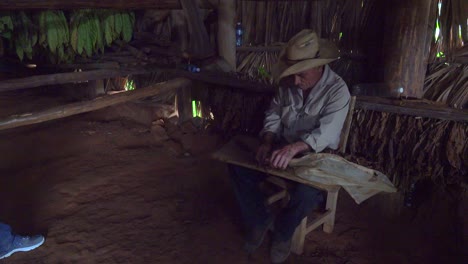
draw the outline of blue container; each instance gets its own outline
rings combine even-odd
[[[242,26],[240,22],[238,22],[236,26],[236,31],[235,29],[236,35],[236,46],[238,47],[242,46],[243,43],[242,38],[244,32]]]
[[[193,73],[200,72],[200,68],[195,65],[191,64],[188,64],[186,69],[188,70],[186,71],[195,72]]]

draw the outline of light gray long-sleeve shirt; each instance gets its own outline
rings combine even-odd
[[[326,147],[337,149],[339,144],[341,131],[348,112],[350,96],[347,86],[343,79],[334,72],[326,65],[322,76],[318,83],[314,86],[304,103],[302,90],[295,87],[286,88],[280,87],[278,92],[273,99],[269,108],[266,112],[263,129],[261,135],[267,132],[272,132],[279,138],[283,138],[289,143],[293,143],[302,141],[309,145],[315,152],[322,152]]]

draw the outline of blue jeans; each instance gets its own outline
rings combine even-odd
[[[14,239],[14,234],[13,236],[11,228],[10,226],[0,222],[0,255],[8,251]]]
[[[230,164],[228,166],[236,197],[240,206],[242,216],[245,224],[248,229],[265,226],[272,218],[271,214],[265,203],[265,198],[259,188],[259,183],[266,179],[266,174],[258,171]],[[275,222],[275,236],[282,241],[289,240],[294,233],[295,229],[306,216],[324,200],[323,196],[321,191],[312,187],[303,184],[297,183],[290,191],[291,198],[288,204],[277,216]]]

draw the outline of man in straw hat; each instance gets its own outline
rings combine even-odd
[[[292,158],[298,154],[306,152],[322,152],[325,148],[338,149],[341,130],[348,111],[350,95],[346,84],[341,77],[331,70],[327,64],[338,59],[339,52],[335,45],[328,41],[318,38],[316,33],[310,30],[303,30],[289,40],[280,54],[274,73],[275,81],[279,83],[280,88],[266,113],[263,129],[260,134],[263,141],[257,152],[256,158],[258,162],[279,169],[285,169]],[[304,217],[324,201],[321,191],[306,185],[297,183],[291,192],[291,198],[288,205],[277,215],[275,221],[264,203],[264,196],[260,193],[258,184],[266,177],[263,173],[242,167],[231,165],[230,170],[235,192],[240,205],[244,221],[249,231],[245,248],[250,254],[261,245],[268,229],[274,228],[271,252],[271,259],[273,263],[280,263],[286,260],[290,253],[292,236],[296,228]],[[275,149],[272,148],[279,143],[282,147]]]

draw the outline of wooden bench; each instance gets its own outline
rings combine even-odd
[[[271,204],[284,199],[288,199],[287,184],[288,180],[308,185],[323,190],[327,192],[326,203],[326,211],[317,216],[313,221],[309,222],[307,217],[304,218],[296,229],[292,241],[292,252],[296,254],[302,254],[306,235],[323,224],[323,231],[330,234],[334,228],[336,208],[340,186],[336,185],[327,185],[315,183],[305,180],[296,176],[292,168],[289,167],[285,170],[280,170],[267,167],[260,167],[255,161],[255,153],[259,145],[259,141],[255,138],[238,136],[233,139],[225,146],[213,154],[213,158],[224,162],[233,164],[264,172],[271,175],[265,180],[281,188],[280,191],[267,198],[266,203]],[[356,97],[351,97],[348,114],[341,133],[339,150],[340,154],[345,152],[352,120]]]

